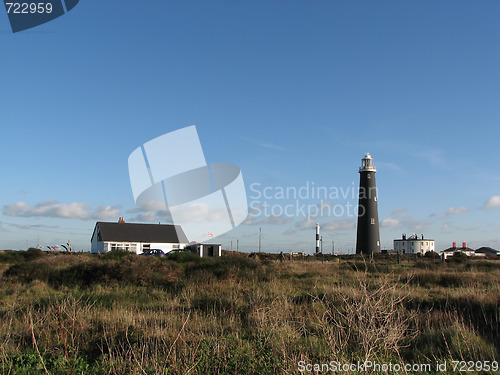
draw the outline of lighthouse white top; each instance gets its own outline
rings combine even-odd
[[[362,165],[359,169],[359,172],[370,171],[376,172],[376,169],[373,164],[373,159],[370,154],[371,153],[366,153],[365,157],[362,160]]]

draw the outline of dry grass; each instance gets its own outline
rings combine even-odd
[[[2,373],[31,373],[22,369],[35,368],[37,373],[66,374],[277,374],[298,373],[298,362],[314,363],[362,361],[428,363],[446,360],[494,360],[499,357],[494,345],[498,329],[497,311],[500,301],[500,269],[495,265],[439,264],[419,265],[407,259],[399,266],[387,259],[376,259],[374,265],[355,258],[323,263],[317,260],[286,262],[268,260],[250,261],[245,257],[205,261],[176,262],[145,257],[128,256],[108,259],[76,256],[49,256],[33,259],[29,263],[47,265],[43,272],[30,266],[12,271],[10,263],[5,267],[0,294],[0,357]],[[80,270],[88,266],[107,271],[92,280]],[[85,276],[85,286],[76,283]]]

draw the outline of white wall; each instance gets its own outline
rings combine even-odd
[[[150,244],[149,249],[159,249],[167,253],[173,250],[178,249],[182,249],[188,244],[168,243],[151,243],[129,242],[123,242],[115,241],[105,242],[97,241],[97,236],[93,236],[91,244],[91,253],[105,253],[112,250],[117,248],[119,249],[136,252],[134,253],[139,254],[144,252],[144,245]]]
[[[183,249],[188,245],[184,243],[178,244],[180,243],[150,243],[150,249],[159,249],[167,253],[173,250],[182,249]],[[142,253],[143,251],[143,247],[144,243],[141,244],[140,252],[137,253]]]
[[[221,255],[221,245],[217,244],[200,244],[200,257],[208,257],[209,255],[209,251],[210,247],[213,247],[213,256],[216,257],[220,257]]]
[[[102,241],[98,241],[97,239],[97,235],[96,230],[93,234],[91,241],[91,253],[103,253],[104,251],[104,246],[103,248],[104,243]]]
[[[423,239],[425,240],[394,240],[394,250],[404,251],[407,254],[417,254],[419,253],[423,255],[430,251],[435,251],[435,240],[429,240]]]

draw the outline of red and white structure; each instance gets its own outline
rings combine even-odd
[[[441,250],[441,254],[442,258],[446,260],[448,257],[452,257],[456,255],[458,256],[460,254],[464,254],[469,257],[478,256],[484,256],[484,254],[476,254],[475,250],[472,249],[468,247],[466,242],[462,242],[462,247],[457,247],[457,243],[453,242],[451,247],[442,251]]]

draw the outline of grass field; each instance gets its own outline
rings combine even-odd
[[[274,255],[227,254],[217,259],[200,259],[190,254],[179,254],[169,259],[114,253],[104,255],[48,253],[32,249],[26,252],[0,251],[0,361],[2,374],[258,374],[331,373],[334,365],[343,365],[345,374],[362,372],[344,365],[364,363],[378,364],[379,368],[364,368],[362,373],[496,373],[493,362],[499,359],[498,349],[500,290],[500,260],[459,260],[443,263],[438,259],[402,257],[400,265],[392,256],[377,256],[372,262],[356,256],[318,258],[309,257],[282,262]],[[393,366],[409,364],[415,367],[395,371],[381,365]],[[430,368],[416,366],[429,364]]]

